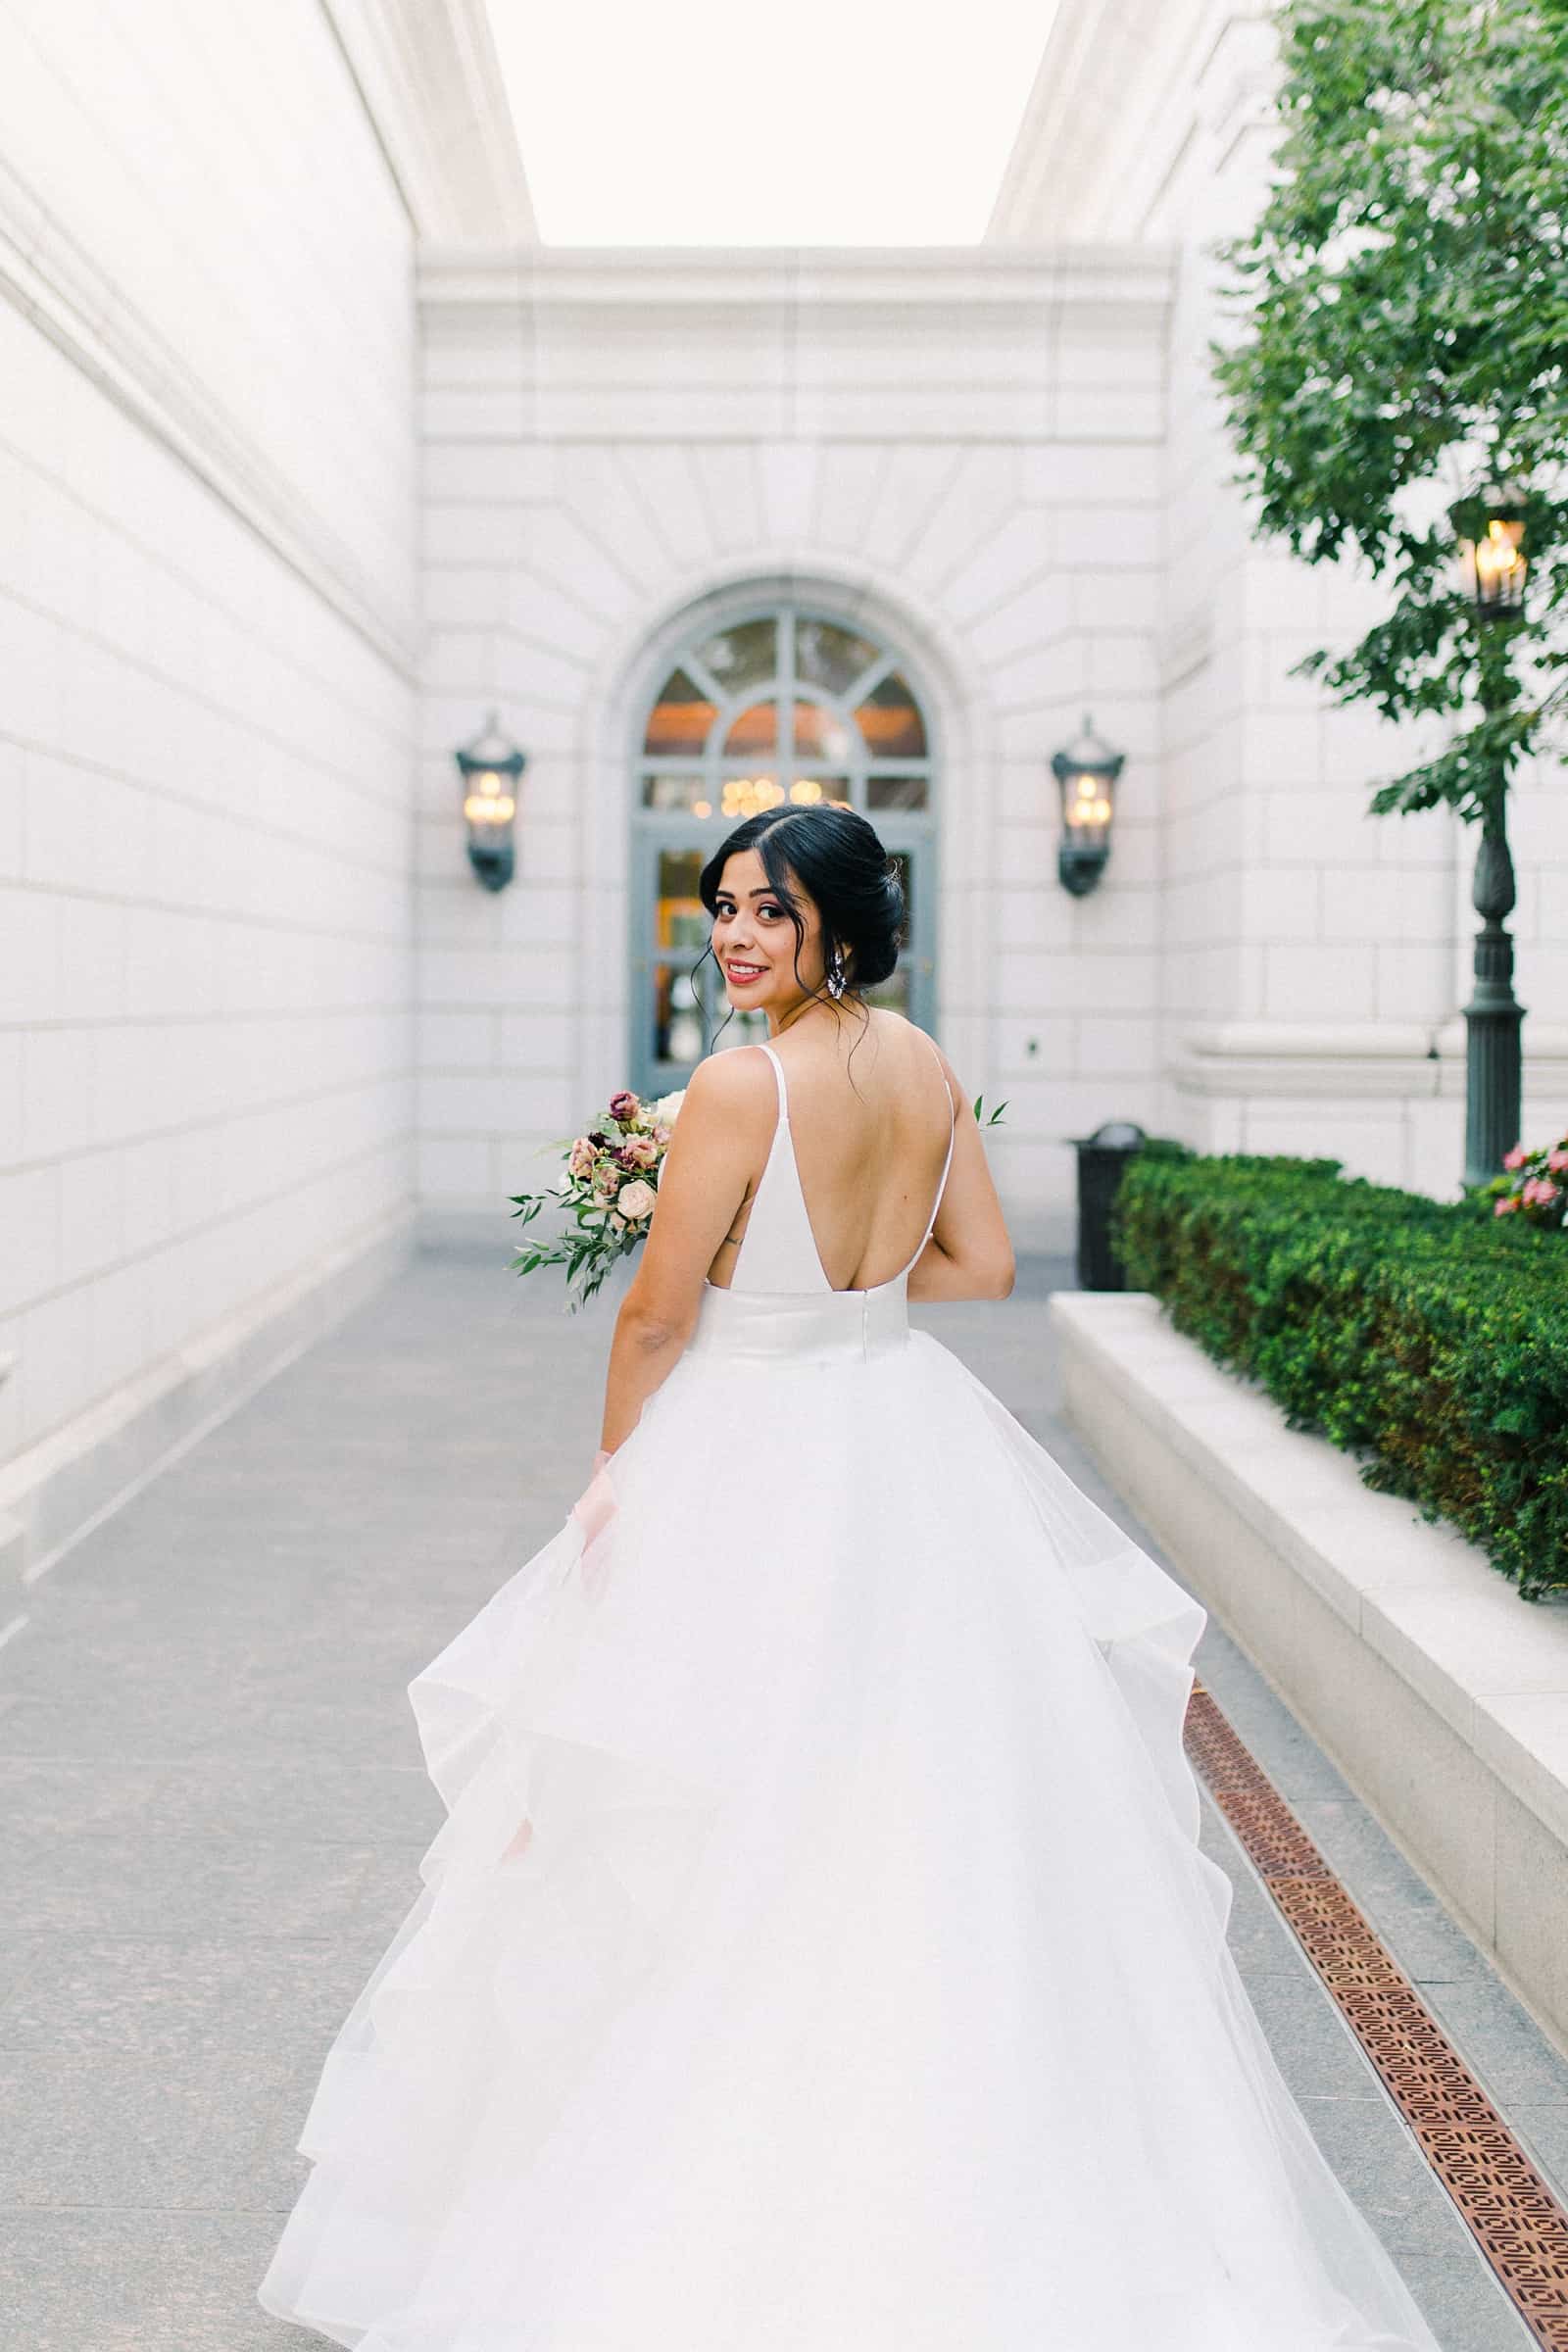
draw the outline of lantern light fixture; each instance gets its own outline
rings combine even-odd
[[[497,711],[492,710],[480,735],[453,755],[463,783],[463,812],[466,829],[468,857],[477,879],[487,889],[498,893],[512,881],[514,871],[514,830],[518,786],[526,765],[526,755],[502,732]]]
[[[1054,756],[1051,764],[1060,790],[1062,835],[1058,850],[1058,877],[1063,888],[1076,898],[1085,896],[1096,887],[1109,858],[1116,788],[1126,759],[1094,733],[1091,717],[1086,713],[1080,736]]]
[[[1459,543],[1461,573],[1479,618],[1487,622],[1516,618],[1522,612],[1529,562],[1525,549],[1527,514],[1523,493],[1514,483],[1492,484],[1450,508],[1449,518]]]

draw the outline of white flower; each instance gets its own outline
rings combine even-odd
[[[658,1100],[650,1108],[659,1123],[673,1127],[684,1099],[685,1090],[681,1089]]]
[[[658,1197],[653,1187],[639,1178],[622,1187],[615,1205],[621,1217],[628,1222],[639,1222],[652,1215]]]

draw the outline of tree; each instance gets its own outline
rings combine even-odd
[[[1436,750],[1375,792],[1376,813],[1450,807],[1483,829],[1473,900],[1482,918],[1469,1025],[1466,1181],[1486,1181],[1519,1134],[1520,1024],[1505,919],[1515,901],[1506,826],[1508,781],[1521,760],[1558,741],[1568,693],[1561,621],[1568,592],[1568,14],[1563,0],[1287,0],[1280,13],[1279,172],[1254,229],[1221,247],[1242,322],[1238,340],[1214,347],[1214,368],[1261,526],[1309,564],[1359,559],[1394,592],[1393,609],[1348,652],[1318,651],[1300,664],[1344,704],[1367,700],[1390,719],[1418,718],[1444,730]],[[1529,589],[1522,609],[1488,620],[1459,578],[1457,539],[1473,537],[1490,487],[1505,491],[1523,524]]]

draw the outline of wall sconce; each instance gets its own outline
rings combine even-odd
[[[464,787],[463,811],[466,826],[469,860],[480,883],[494,893],[504,889],[514,874],[514,825],[517,788],[526,765],[526,756],[500,729],[498,713],[492,710],[479,737],[454,755]]]
[[[1524,549],[1527,514],[1523,495],[1513,484],[1489,485],[1473,497],[1457,502],[1449,511],[1449,519],[1458,539],[1462,578],[1480,618],[1486,622],[1514,618],[1522,612],[1528,562]]]
[[[1079,737],[1051,760],[1061,798],[1062,834],[1058,852],[1058,877],[1063,888],[1075,897],[1083,897],[1096,887],[1109,858],[1115,791],[1125,759],[1094,734],[1088,713]]]

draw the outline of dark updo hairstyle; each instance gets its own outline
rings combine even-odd
[[[806,988],[798,960],[807,930],[796,885],[811,899],[820,916],[825,961],[837,951],[845,971],[845,1004],[888,978],[896,968],[906,915],[905,896],[897,869],[871,824],[856,810],[826,804],[785,805],[748,817],[726,837],[701,871],[698,893],[710,914],[714,914],[725,864],[732,856],[757,851],[769,886],[789,916],[796,934],[795,977]],[[823,984],[807,994],[838,1007]]]

